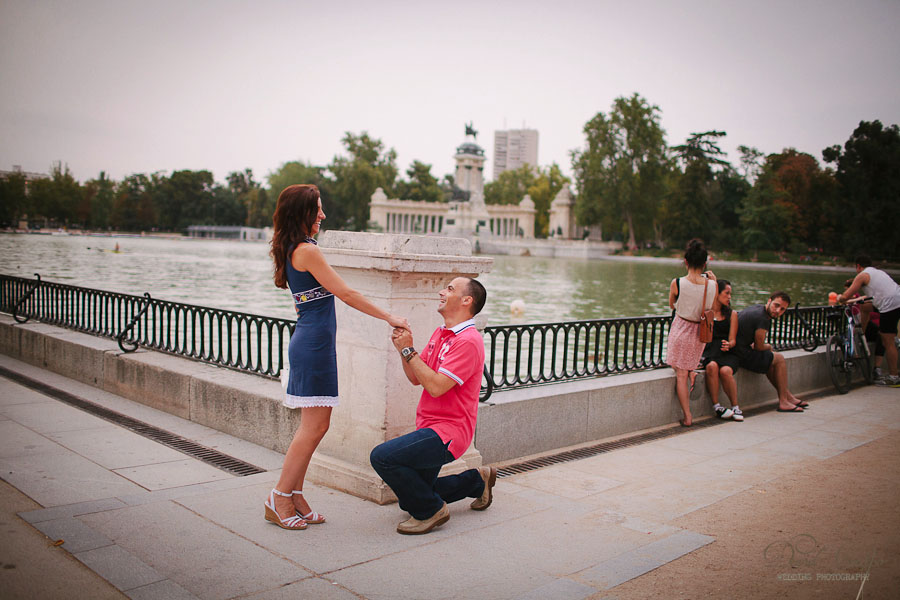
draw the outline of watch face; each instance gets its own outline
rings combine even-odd
[[[410,355],[413,351],[411,348],[405,348],[401,350],[401,355],[404,357],[406,357]]]

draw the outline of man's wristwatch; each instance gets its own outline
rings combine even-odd
[[[400,352],[402,358],[408,362],[418,352],[412,347],[404,347]]]

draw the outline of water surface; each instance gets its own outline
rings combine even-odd
[[[148,292],[155,298],[290,319],[295,317],[289,293],[272,284],[272,267],[267,244],[256,242],[150,238],[0,234],[0,272],[30,278],[37,271],[44,280],[138,295]],[[496,256],[492,272],[480,276],[489,293],[485,311],[489,324],[529,323],[668,314],[668,288],[671,279],[685,273],[675,264],[597,260]],[[802,305],[824,305],[829,291],[843,289],[842,282],[855,273],[796,270],[770,270],[740,267],[722,263],[710,265],[719,276],[734,282],[734,306],[738,308],[763,301],[775,289],[784,289]],[[512,316],[509,306],[516,298],[523,300],[527,309],[521,317]],[[120,253],[112,252],[118,242]]]

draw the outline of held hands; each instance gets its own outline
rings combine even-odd
[[[404,329],[405,328],[396,327],[392,333],[392,342],[396,349],[399,351],[407,347],[413,346],[413,338],[411,333],[408,328]]]
[[[726,352],[730,350],[733,346],[729,341],[730,340],[722,340],[721,347],[721,351]]]
[[[406,331],[411,332],[410,326],[406,318],[404,318],[394,315],[389,315],[387,321],[390,325],[396,329],[401,329]]]

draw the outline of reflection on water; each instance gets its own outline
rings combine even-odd
[[[148,292],[155,298],[291,319],[295,318],[289,293],[272,284],[272,268],[266,243],[205,240],[0,234],[0,272],[30,278],[36,271],[46,280],[138,295]],[[529,323],[668,314],[668,288],[672,278],[685,274],[680,266],[654,263],[496,256],[492,272],[481,277],[489,293],[485,310],[489,324]],[[783,289],[803,305],[824,305],[829,291],[843,289],[842,282],[854,274],[850,268],[846,273],[789,270],[781,271],[740,268],[721,263],[711,265],[714,271],[734,284],[733,305],[737,308],[764,301],[772,290]],[[509,306],[515,299],[523,299],[526,309],[522,316],[512,317]],[[117,242],[121,252],[112,252]]]

